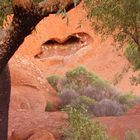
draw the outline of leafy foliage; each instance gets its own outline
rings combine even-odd
[[[133,66],[135,70],[140,69],[140,55],[138,49],[138,47],[133,43],[131,43],[127,45],[124,51],[124,54],[125,56]]]
[[[0,27],[3,23],[4,18],[5,20],[6,15],[13,13],[12,6],[12,0],[0,0]],[[40,2],[43,0],[33,0],[33,2]]]
[[[54,110],[54,106],[51,102],[47,102],[47,104],[45,108],[46,113],[47,112],[50,112]]]
[[[86,110],[84,106],[80,106],[74,107],[69,106],[64,110],[68,113],[69,119],[69,127],[67,129],[64,134],[65,138],[65,140],[110,140],[110,139],[107,135],[104,127],[102,126],[97,122],[95,122],[93,123],[91,119],[85,115]]]
[[[93,28],[94,28],[97,33],[99,33],[103,35],[110,35],[110,34],[114,36],[115,41],[119,41],[123,42],[125,40],[130,40],[136,43],[139,48],[140,48],[140,5],[140,1],[138,0],[120,0],[122,1],[114,0],[94,0],[96,1],[90,0],[84,0],[88,10],[88,18],[91,19]]]
[[[76,82],[74,83],[78,85],[80,84],[82,87],[82,85],[84,86],[92,84],[96,85],[100,86],[98,85],[104,84],[104,83],[103,79],[102,79],[94,73],[89,72],[82,66],[78,66],[78,67],[74,69],[67,72],[66,75],[66,76],[70,82],[72,81]]]
[[[107,81],[105,81],[97,75],[95,73],[91,72],[90,72],[85,68],[82,66],[77,66],[79,67],[74,68],[76,69],[70,70],[65,74],[66,80],[64,87],[67,88],[71,88],[76,90],[80,90],[82,87],[82,89],[87,86],[90,85],[94,85],[96,87],[105,88],[103,87],[107,86]]]
[[[48,79],[50,84],[59,92],[60,100],[61,98],[61,103],[60,108],[64,108],[68,105],[75,107],[80,105],[82,106],[83,105],[87,107],[87,111],[89,115],[96,116],[113,116],[120,115],[134,105],[139,102],[138,98],[137,98],[133,95],[130,93],[124,95],[120,95],[120,92],[113,86],[95,74],[91,72],[90,72],[83,67],[80,66],[76,68],[67,72],[66,73],[64,77],[62,77],[50,76]]]
[[[81,104],[80,102],[81,106],[83,104],[90,107],[95,105],[96,103],[96,101],[95,100],[90,98],[86,96],[80,96],[80,100]]]
[[[50,85],[57,91],[57,85],[59,78],[60,77],[56,75],[52,75],[52,76],[47,77],[47,79]]]
[[[122,106],[123,111],[125,112],[130,108],[135,105],[135,104],[140,103],[140,101],[139,97],[135,96],[131,91],[123,95],[118,96],[117,99],[118,101]]]
[[[11,13],[12,11],[11,4],[11,0],[0,0],[0,25],[2,25],[3,21],[3,20],[7,14]]]
[[[49,83],[56,89],[56,90],[61,92],[63,88],[64,89],[73,89],[77,91],[78,90],[83,89],[83,88],[88,86],[89,85],[94,85],[96,87],[104,88],[110,85],[109,84],[109,83],[101,78],[97,75],[94,73],[90,72],[85,68],[83,66],[79,66],[74,69],[70,70],[67,72],[66,73],[64,77],[59,77],[55,75],[50,76],[47,78]]]
[[[128,94],[118,96],[118,99],[121,104],[129,104],[127,103],[135,99],[136,98],[132,93],[131,91],[130,93],[126,93]]]

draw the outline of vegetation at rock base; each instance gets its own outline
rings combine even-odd
[[[56,75],[52,75],[52,76],[47,77],[47,79],[50,85],[57,91],[57,85],[59,78],[60,77]]]
[[[45,109],[46,112],[50,112],[54,110],[54,106],[51,102],[47,102]]]
[[[52,77],[52,81],[54,82],[49,82],[53,88],[57,91],[60,97],[61,101],[61,103],[60,108],[64,108],[68,105],[73,106],[85,105],[87,108],[87,112],[89,115],[98,116],[96,117],[103,116],[117,116],[122,114],[128,110],[131,107],[140,102],[139,98],[133,95],[133,93],[129,93],[122,95],[115,87],[104,80],[94,73],[90,72],[85,68],[83,66],[79,66],[74,69],[67,72],[66,72],[65,76],[60,77],[50,76],[48,77]],[[47,79],[51,80],[48,78],[47,78]]]
[[[68,113],[69,119],[69,124],[68,128],[64,131],[64,140],[112,140],[107,134],[105,128],[97,122],[93,122],[87,115],[86,117],[86,109],[85,107],[80,105],[80,106],[73,107],[71,106],[67,106],[64,110]]]

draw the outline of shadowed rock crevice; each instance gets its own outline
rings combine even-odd
[[[79,32],[81,33],[75,33],[62,40],[61,40],[58,38],[53,38],[49,40],[42,44],[40,52],[34,56],[35,58],[40,59],[44,59],[55,56],[68,56],[74,54],[81,49],[88,46],[92,41],[92,37],[89,35],[83,32]]]
[[[0,74],[0,140],[7,140],[8,124],[8,113],[9,107],[10,97],[11,87],[10,74],[8,66],[6,66],[2,72]]]

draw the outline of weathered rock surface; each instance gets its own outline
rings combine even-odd
[[[20,140],[27,140],[32,136],[33,138],[39,136],[41,132],[42,134],[43,135],[41,136],[46,137],[46,136],[43,136],[44,132],[44,130],[49,132],[53,134],[57,140],[58,139],[61,140],[61,137],[63,130],[67,125],[68,116],[65,113],[61,112],[54,112],[48,113],[50,112],[33,111],[19,110],[17,111],[10,111],[9,130],[9,138],[11,137],[15,137],[19,139]],[[14,139],[9,139],[12,140]],[[45,134],[47,135],[47,133]]]
[[[45,130],[40,130],[42,131],[36,131],[38,132],[34,134],[27,140],[55,140],[54,136],[49,132]]]
[[[103,117],[96,119],[102,124],[106,127],[109,135],[118,139],[119,140],[124,140],[124,136],[127,131],[130,130],[136,130],[139,136],[140,132],[140,115],[132,114],[134,115],[130,114],[132,115],[127,115],[116,117]]]
[[[117,47],[113,44],[113,40],[111,37],[103,41],[102,41],[100,36],[97,36],[91,27],[89,22],[86,17],[86,13],[83,9],[82,4],[81,4],[75,8],[68,13],[68,24],[67,22],[67,18],[63,19],[60,14],[59,16],[53,15],[48,16],[50,17],[45,18],[36,26],[36,30],[32,32],[32,34],[28,36],[13,57],[10,62],[11,65],[19,62],[23,64],[26,64],[26,68],[30,67],[31,64],[33,68],[34,67],[38,67],[37,73],[41,71],[43,75],[56,74],[64,74],[68,70],[78,65],[82,65],[87,66],[89,70],[94,71],[101,76],[109,81],[113,81],[117,73],[121,73],[129,64],[123,55],[123,50],[121,47]],[[77,52],[68,56],[62,56],[48,57],[41,59],[36,59],[35,56],[40,53],[43,47],[44,43],[53,39],[58,41],[64,43],[67,38],[71,35],[75,34],[79,34],[81,33],[87,34],[88,38],[84,40],[84,37],[80,37],[86,42],[87,46],[81,49]],[[140,86],[132,86],[129,81],[129,77],[133,74],[138,74],[129,68],[128,72],[124,72],[122,80],[121,79],[117,85],[120,90],[127,91],[132,90],[139,94],[139,90]],[[55,47],[56,49],[55,51],[59,50],[61,53],[64,49],[59,49],[60,45],[58,43]],[[39,80],[36,76],[36,81],[32,80],[33,84],[34,83]],[[27,76],[33,77],[34,73]],[[26,79],[27,79],[25,75],[21,77]],[[50,42],[49,49],[51,49],[51,44]]]
[[[85,65],[90,70],[95,72],[100,75],[107,80],[112,81],[116,73],[121,73],[125,66],[129,65],[128,61],[124,58],[122,54],[122,50],[116,51],[116,49],[112,43],[113,42],[111,38],[108,39],[104,42],[102,42],[100,37],[96,35],[89,25],[90,25],[89,21],[86,18],[86,13],[82,8],[82,4],[77,7],[69,12],[68,15],[69,21],[67,25],[67,19],[62,19],[61,16],[50,15],[49,17],[43,19],[37,26],[35,31],[33,31],[31,35],[29,35],[10,61],[10,66],[12,82],[12,91],[10,108],[9,125],[9,139],[12,140],[52,140],[57,139],[61,140],[61,135],[64,129],[67,125],[67,121],[68,117],[65,113],[59,112],[55,112],[49,113],[44,111],[47,102],[50,102],[54,104],[56,110],[60,101],[55,91],[51,88],[46,79],[47,76],[51,74],[57,74],[62,75],[68,70],[79,65]],[[66,39],[69,36],[76,33],[82,33],[80,32],[88,34],[92,38],[88,43],[86,47],[81,49],[74,54],[65,57],[59,56],[54,57],[50,58],[46,58],[42,60],[35,58],[36,54],[40,53],[42,45],[47,41],[52,39],[56,39],[62,41]],[[107,127],[110,135],[118,137],[119,140],[123,140],[124,136],[124,132],[128,129],[137,129],[140,133],[140,120],[139,107],[133,109],[127,114],[123,116],[117,117],[107,117],[99,118],[98,120]],[[140,86],[132,86],[129,82],[129,77],[133,74],[137,74],[130,69],[128,72],[124,73],[123,79],[117,85],[121,90],[126,91],[132,90],[138,94],[139,92]],[[79,23],[81,26],[79,29]]]
[[[13,110],[25,110],[40,111],[44,111],[46,106],[47,102],[45,98],[42,93],[38,90],[31,87],[25,86],[20,86],[16,87],[17,86],[13,87],[12,88],[11,101],[10,105],[10,109]]]

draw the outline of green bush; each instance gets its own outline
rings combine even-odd
[[[69,106],[64,110],[68,113],[69,119],[69,127],[65,130],[64,135],[64,139],[67,140],[109,140],[111,139],[107,136],[105,128],[98,123],[96,122],[92,122],[92,120],[88,117],[85,115],[86,110],[84,106],[80,106],[74,107]]]
[[[45,110],[46,112],[50,112],[54,110],[54,106],[51,102],[47,102],[47,104]]]
[[[125,140],[139,140],[139,136],[137,132],[138,131],[132,130],[128,130],[125,134]]]
[[[58,81],[60,77],[56,75],[52,75],[48,77],[47,76],[48,83],[57,91],[58,91],[57,87]]]
[[[92,73],[88,71],[82,66],[78,66],[78,67],[74,69],[67,72],[66,71],[66,75],[68,86],[71,85],[75,86],[72,88],[76,88],[77,89],[85,87],[89,85],[92,85],[100,87],[104,87],[106,84],[107,86],[106,82],[94,73]]]
[[[97,87],[102,89],[105,88],[109,87],[110,86],[108,82],[104,80],[94,73],[90,72],[83,67],[83,66],[79,66],[72,70],[68,70],[70,71],[66,72],[65,76],[61,77],[54,75],[48,77],[47,79],[48,81],[55,90],[56,88],[56,90],[61,92],[64,89],[73,89],[77,91],[84,88],[85,87],[87,87],[89,85]]]
[[[140,101],[139,97],[138,97],[132,94],[134,93],[131,92],[129,92],[123,95],[119,95],[116,100],[119,100],[117,101],[121,104],[124,111],[125,112],[130,108],[135,105],[135,104],[140,103]]]
[[[138,49],[138,47],[133,43],[131,43],[127,45],[124,51],[124,54],[125,56],[133,66],[135,70],[140,69],[140,55]]]
[[[128,104],[132,101],[135,100],[136,96],[134,96],[132,92],[129,92],[126,94],[118,96],[118,99],[119,103],[124,104]]]
[[[90,98],[86,96],[80,96],[80,100],[81,104],[82,104],[89,106],[97,104],[96,103],[96,101],[95,100]]]
[[[85,96],[81,96],[73,90],[71,89],[65,89],[67,90],[63,90],[59,96],[60,96],[61,101],[60,108],[64,108],[68,105],[70,105],[74,107],[74,106],[81,105],[85,105],[88,109],[89,111],[96,103],[97,102],[93,99],[89,97]]]
[[[88,114],[96,116],[112,116],[119,115],[126,111],[131,107],[136,104],[138,100],[135,99],[137,98],[133,98],[134,96],[130,94],[122,95],[118,91],[115,87],[110,84],[95,74],[91,72],[90,72],[83,67],[82,66],[78,66],[78,67],[72,70],[69,70],[63,77],[59,77],[54,75],[49,77],[48,78],[49,83],[54,87],[59,94],[61,101],[60,108],[63,108],[68,105],[74,106],[81,105],[81,104],[86,106],[88,111]],[[125,68],[124,73],[126,70]]]

